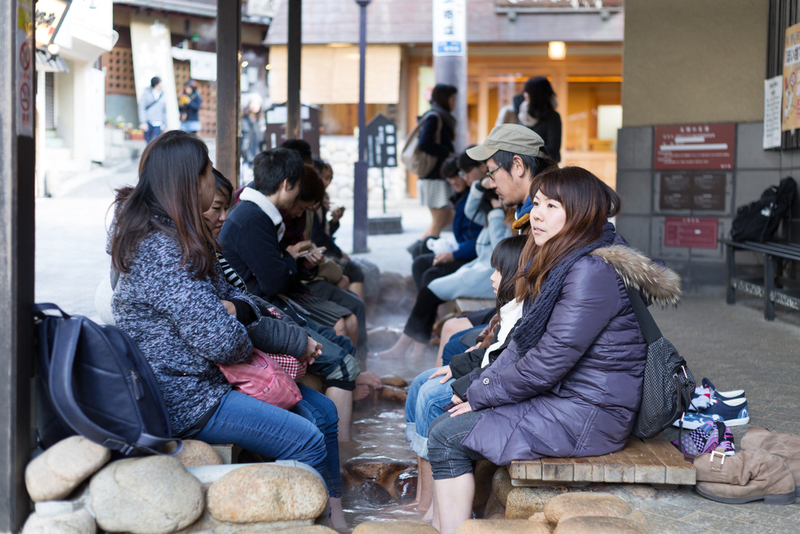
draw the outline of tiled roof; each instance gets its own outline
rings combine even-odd
[[[556,40],[571,42],[623,42],[624,16],[622,12],[612,12],[603,18],[599,12],[519,13],[513,22],[503,13],[496,13],[494,0],[467,0],[467,34],[469,43],[538,43]],[[367,42],[393,44],[430,44],[432,40],[432,0],[373,0],[367,8]],[[357,43],[359,38],[359,7],[354,0],[303,0],[303,40],[304,44]],[[288,0],[282,1],[267,35],[266,44],[287,44]]]

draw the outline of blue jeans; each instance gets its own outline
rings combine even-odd
[[[209,443],[233,443],[267,458],[277,460],[294,460],[308,464],[320,473],[328,485],[329,496],[341,497],[341,480],[338,462],[338,418],[335,407],[331,401],[322,395],[300,384],[303,400],[291,411],[276,407],[239,392],[231,390],[223,396],[214,414],[195,439]]]
[[[444,413],[443,407],[452,400],[453,392],[450,386],[454,379],[451,379],[444,384],[439,383],[442,377],[438,376],[433,379],[428,378],[439,368],[432,368],[418,375],[413,381],[409,388],[405,407],[406,417],[406,427],[405,436],[407,440],[411,442],[411,449],[421,458],[428,459],[428,432],[430,425],[436,418]]]
[[[443,364],[448,366],[451,359],[454,355],[466,352],[470,347],[461,342],[460,340],[462,336],[471,331],[476,330],[479,334],[486,325],[480,325],[465,330],[452,335],[449,341],[445,345],[442,356]]]
[[[148,129],[144,133],[145,140],[149,145],[149,142],[159,135],[162,131],[162,126],[155,126],[148,122]]]

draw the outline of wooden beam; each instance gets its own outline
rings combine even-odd
[[[241,16],[242,0],[217,0],[217,133],[215,166],[221,172],[238,188],[239,184],[239,171],[240,151],[239,132],[240,104]]]
[[[300,103],[301,73],[302,31],[302,0],[288,0],[288,39],[287,62],[287,108],[286,139],[299,139],[301,130]]]

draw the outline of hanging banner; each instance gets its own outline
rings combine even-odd
[[[783,81],[782,131],[795,130],[800,124],[800,78],[800,43],[800,23],[786,29],[785,35]]]
[[[33,20],[32,0],[19,0],[17,4],[16,31],[16,41],[14,49],[14,56],[16,64],[16,132],[18,136],[33,137],[33,122],[35,118],[34,69]]]
[[[779,75],[764,82],[764,109],[763,132],[763,149],[776,148],[780,148],[781,142],[781,109],[783,77]]]
[[[466,54],[466,0],[433,0],[433,16],[432,20],[433,34],[433,56],[462,56]]]

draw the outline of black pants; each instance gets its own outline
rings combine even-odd
[[[425,287],[419,291],[416,302],[404,329],[404,333],[416,341],[422,343],[428,343],[435,322],[437,317],[438,306],[445,302],[437,297],[429,288]]]
[[[435,257],[435,253],[428,253],[417,256],[414,260],[412,266],[412,274],[418,291],[425,287],[433,280],[453,273],[468,262],[464,260],[455,260],[452,262],[439,264],[433,267],[433,261]]]
[[[307,283],[307,286],[314,295],[320,298],[331,301],[351,311],[356,317],[358,321],[358,348],[363,348],[366,350],[367,341],[366,322],[366,308],[363,302],[354,293],[342,289],[335,285],[323,280]]]

